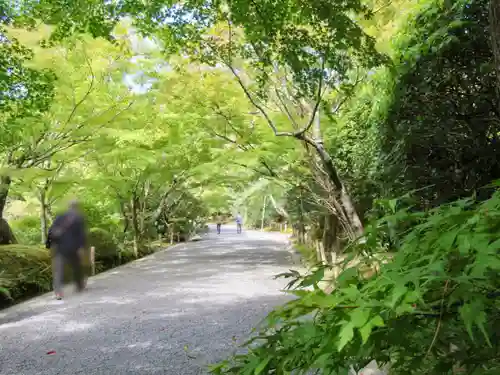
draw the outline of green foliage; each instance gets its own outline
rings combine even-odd
[[[400,65],[392,88],[392,99],[386,113],[386,121],[379,126],[382,162],[380,180],[398,194],[408,190],[432,186],[421,193],[425,204],[438,204],[465,196],[498,176],[498,124],[496,76],[489,38],[488,1],[456,2],[451,5],[439,2],[430,2],[400,34],[406,36],[398,42],[398,58],[406,63]],[[426,107],[425,113],[416,108]]]
[[[111,266],[116,265],[119,259],[119,254],[120,250],[117,244],[114,240],[112,235],[107,231],[103,229],[99,228],[91,228],[88,233],[88,244],[95,247],[95,257],[96,263],[100,263],[101,268],[108,268]]]
[[[120,226],[119,218],[117,219],[107,201],[101,202],[95,202],[83,201],[81,205],[83,213],[84,212],[87,225],[90,228],[96,228],[104,231],[110,233],[110,235],[116,235],[120,230]]]
[[[10,224],[19,243],[27,245],[40,245],[42,241],[41,239],[40,218],[35,216],[27,216],[16,220],[12,220]]]
[[[317,261],[316,250],[304,244],[300,244],[296,243],[294,245],[294,249],[300,253],[301,259],[306,265],[313,265],[317,263]]]
[[[359,25],[352,19],[351,14],[362,14],[368,18],[372,13],[360,0],[345,1],[340,5],[327,1],[305,3],[297,0],[248,2],[244,1],[223,2],[215,1],[208,4],[197,1],[172,2],[168,4],[162,1],[153,1],[146,4],[139,1],[119,1],[112,4],[89,3],[82,7],[60,2],[41,1],[34,4],[29,0],[32,12],[26,12],[24,20],[41,15],[46,22],[56,26],[52,35],[52,39],[60,39],[75,33],[86,32],[96,37],[111,37],[112,30],[121,16],[131,16],[138,28],[147,33],[157,32],[165,44],[165,48],[170,52],[177,52],[183,48],[188,48],[194,53],[198,43],[203,43],[202,35],[206,30],[227,22],[229,17],[234,26],[242,29],[248,42],[254,49],[258,56],[254,63],[261,69],[273,67],[275,61],[290,67],[296,81],[300,83],[304,91],[311,95],[315,90],[314,83],[317,79],[310,79],[323,74],[318,64],[318,54],[324,58],[325,66],[343,76],[352,68],[354,60],[371,66],[378,57],[374,47],[374,40],[365,34]],[[245,58],[250,58],[249,48],[240,51]],[[235,49],[224,54],[230,58]],[[266,80],[266,74],[262,74],[260,80]],[[208,54],[205,59],[213,57]]]
[[[301,284],[292,293],[298,297],[270,314],[267,327],[253,340],[248,354],[236,357],[212,373],[252,373],[262,366],[264,373],[286,374],[300,369],[300,373],[316,368],[327,374],[345,374],[350,365],[361,366],[375,358],[379,363],[390,362],[393,374],[451,374],[453,366],[459,365],[469,374],[492,374],[500,370],[498,359],[500,341],[496,333],[500,327],[500,306],[498,302],[500,267],[498,231],[500,227],[500,190],[489,199],[478,203],[472,198],[458,201],[424,212],[397,211],[399,221],[413,220],[418,224],[402,234],[401,247],[392,260],[380,266],[380,272],[368,278],[359,273],[359,267],[348,267],[341,273],[331,294],[326,294],[316,286],[323,276],[323,267],[301,279]],[[376,243],[381,234],[377,229],[390,218],[385,217],[367,227],[368,244]],[[372,261],[368,258],[361,258],[361,265]],[[311,285],[315,286],[314,290],[303,289]]]
[[[8,35],[4,27],[0,23],[0,37],[2,41],[0,48],[0,129],[3,135],[0,143],[0,147],[9,146],[9,141],[12,133],[20,125],[18,121],[24,119],[32,117],[37,117],[48,109],[54,96],[54,75],[51,71],[44,69],[34,69],[26,66],[26,62],[30,61],[33,57],[32,51],[24,46],[15,38]]]
[[[370,209],[374,198],[400,196],[411,190],[421,189],[418,194],[420,207],[431,207],[470,195],[475,190],[500,176],[498,168],[498,122],[496,77],[489,35],[488,2],[483,0],[448,2],[430,0],[420,2],[409,8],[406,16],[398,19],[392,34],[391,52],[392,64],[375,70],[368,81],[358,87],[356,94],[343,109],[338,126],[327,129],[328,146],[354,195],[361,213]]]
[[[14,244],[15,245],[4,245],[0,246],[0,305],[4,305],[13,300],[16,300],[50,290],[52,282],[50,254],[48,250],[40,246],[30,246]]]

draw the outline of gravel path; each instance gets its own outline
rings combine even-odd
[[[154,374],[183,375],[206,374],[206,364],[222,359],[235,348],[234,339],[241,340],[248,336],[251,329],[274,307],[288,299],[280,290],[288,280],[273,280],[274,275],[288,270],[291,266],[290,254],[285,249],[286,237],[279,234],[248,232],[238,236],[232,227],[225,227],[221,236],[211,233],[201,241],[180,245],[92,278],[87,292],[79,295],[68,292],[64,302],[55,301],[51,293],[0,312],[0,375],[108,374]]]

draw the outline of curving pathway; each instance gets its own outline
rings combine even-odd
[[[87,292],[79,295],[68,292],[65,301],[56,301],[48,294],[0,312],[0,375],[10,375],[147,374],[187,375],[206,374],[206,364],[225,358],[236,347],[235,342],[247,338],[251,329],[274,307],[288,299],[280,290],[288,281],[283,279],[273,280],[273,276],[291,268],[290,254],[286,249],[286,235],[248,231],[239,236],[233,227],[224,227],[222,235],[218,236],[212,232],[201,241],[179,245],[91,278]]]

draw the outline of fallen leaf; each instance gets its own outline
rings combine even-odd
[[[56,354],[56,351],[52,350],[50,351],[49,352],[48,350],[47,355],[51,355]]]

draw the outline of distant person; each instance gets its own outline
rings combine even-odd
[[[219,235],[221,232],[222,220],[222,216],[220,212],[218,212],[216,216],[217,232]]]
[[[236,218],[237,229],[237,233],[242,233],[242,224],[243,220],[242,217],[240,213],[237,213]]]
[[[61,215],[57,216],[49,230],[46,247],[52,249],[53,265],[53,286],[56,298],[60,301],[63,297],[63,287],[64,267],[66,263],[71,266],[75,283],[79,292],[83,291],[85,287],[85,279],[82,264],[83,252],[86,245],[86,236],[85,223],[78,202],[72,200],[67,211]]]

